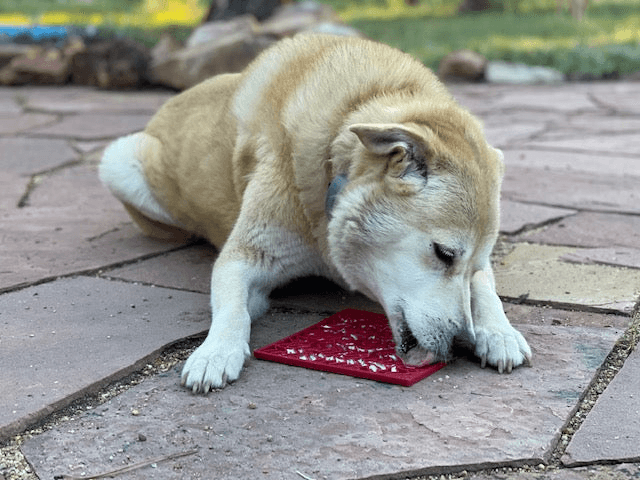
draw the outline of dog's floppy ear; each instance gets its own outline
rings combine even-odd
[[[391,175],[402,176],[410,170],[416,170],[426,177],[426,156],[429,149],[424,133],[415,128],[401,124],[355,124],[350,127],[350,131],[356,134],[361,142],[369,152],[388,158],[388,170]]]

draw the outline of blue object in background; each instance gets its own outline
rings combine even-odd
[[[18,37],[25,37],[26,39],[36,43],[46,41],[57,41],[66,38],[68,34],[68,28],[65,26],[44,26],[40,25],[30,26],[22,26],[0,25],[0,37],[7,37],[12,40]]]

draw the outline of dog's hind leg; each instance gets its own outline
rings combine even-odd
[[[161,154],[162,145],[159,140],[143,132],[139,132],[121,138],[109,145],[105,151],[99,169],[99,175],[101,180],[117,198],[121,201],[132,218],[147,235],[162,239],[183,241],[188,239],[191,235],[182,228],[156,199],[144,175],[142,160],[145,156]]]

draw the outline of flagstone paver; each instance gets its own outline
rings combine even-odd
[[[630,161],[628,157],[608,154],[605,158],[601,155],[589,152],[574,152],[556,151],[549,149],[527,150],[520,148],[508,148],[504,150],[507,171],[513,167],[519,167],[533,169],[540,169],[545,171],[552,170],[560,171],[566,177],[570,177],[576,172],[585,172],[598,175],[609,174],[640,177],[640,162]]]
[[[611,213],[589,212],[582,211],[575,215],[567,216],[560,221],[546,226],[535,231],[527,232],[515,237],[518,241],[523,241],[556,245],[565,245],[590,248],[603,247],[618,247],[640,248],[640,216],[634,215],[624,215]]]
[[[615,247],[613,248],[603,248],[581,249],[566,254],[560,257],[560,259],[569,262],[588,264],[598,264],[628,267],[640,269],[640,249],[624,247]]]
[[[602,394],[593,408],[589,413],[585,421],[570,443],[562,460],[565,465],[570,466],[595,462],[611,461],[622,462],[631,460],[640,461],[640,350],[635,350],[629,357],[620,371]]]
[[[558,220],[576,214],[576,210],[544,206],[511,201],[504,198],[501,203],[500,231],[504,233],[513,234],[518,232],[526,228],[531,228],[544,225],[554,220]]]
[[[53,123],[57,121],[57,116],[46,114],[29,114],[1,113],[0,109],[0,135],[14,134],[32,129],[38,127]]]
[[[551,139],[547,140],[543,137],[524,145],[531,147],[542,147],[546,149],[554,149],[562,151],[583,152],[595,152],[607,155],[615,154],[636,155],[640,154],[640,138],[637,132],[613,134],[590,134],[585,137],[584,133],[577,135],[573,138],[563,139]]]
[[[110,138],[125,135],[134,131],[142,130],[151,118],[151,114],[144,113],[140,114],[104,113],[89,113],[64,116],[60,122],[41,127],[34,128],[29,131],[30,135],[34,135],[61,138],[75,138],[84,140]]]
[[[75,272],[97,269],[101,267],[172,249],[179,245],[154,240],[141,236],[118,202],[100,185],[95,167],[83,165],[64,169],[41,177],[27,198],[22,198],[24,206],[18,207],[20,196],[14,197],[14,205],[2,214],[2,239],[0,279],[0,290],[13,286]]]
[[[460,359],[412,387],[406,388],[260,361],[252,360],[240,379],[230,387],[205,397],[190,395],[179,387],[177,370],[165,376],[148,379],[144,383],[60,429],[40,435],[23,446],[36,471],[42,478],[64,473],[68,465],[84,464],[86,474],[95,474],[126,463],[186,449],[199,448],[196,458],[182,460],[183,471],[196,478],[214,471],[221,478],[251,478],[256,474],[265,479],[296,478],[296,470],[315,478],[339,479],[362,478],[387,474],[414,474],[452,465],[497,464],[523,460],[539,463],[547,456],[568,414],[616,339],[619,330],[569,327],[557,332],[553,327],[521,327],[535,352],[534,367],[518,369],[510,375],[500,375],[492,369],[480,369],[476,362]],[[305,316],[275,313],[253,324],[252,349],[279,338],[272,333],[275,325],[290,325]],[[169,463],[153,471],[160,478],[168,473],[172,467]],[[123,478],[145,478],[146,472],[140,471]],[[127,443],[128,448],[125,455],[116,453]],[[140,433],[148,439],[144,442],[136,441]],[[309,323],[322,319],[313,315]]]
[[[496,285],[500,294],[512,298],[525,298],[530,301],[536,301],[553,304],[572,304],[618,311],[622,313],[631,314],[640,295],[640,271],[636,269],[620,268],[602,265],[584,265],[562,261],[562,257],[578,251],[576,248],[543,246],[530,244],[517,244],[513,250],[499,261],[496,271]]]
[[[3,366],[0,370],[0,406],[0,442],[85,394],[95,392],[110,382],[141,368],[166,345],[184,337],[202,332],[209,326],[208,299],[206,295],[140,286],[86,277],[80,277],[73,279],[65,279],[25,289],[0,296],[0,348]]]
[[[144,112],[153,114],[164,102],[176,94],[165,90],[135,92],[103,91],[75,86],[60,88],[27,87],[13,88],[13,99],[20,99],[27,111],[46,112],[60,114],[97,112],[123,113]]]
[[[636,137],[640,131],[639,82],[598,82],[539,86],[453,85],[452,90],[461,103],[484,119],[489,140],[504,150],[506,169],[502,192],[502,238],[494,259],[498,292],[506,299],[505,313],[522,331],[534,350],[534,365],[503,376],[464,356],[410,389],[252,360],[240,379],[230,387],[206,396],[193,396],[179,386],[180,363],[171,371],[150,377],[111,400],[26,441],[21,447],[40,479],[62,474],[101,473],[126,465],[197,446],[196,454],[123,474],[121,478],[210,478],[212,472],[229,479],[252,478],[405,478],[408,474],[476,471],[495,466],[555,462],[551,467],[527,472],[483,471],[468,478],[583,480],[630,478],[640,472],[637,430],[629,420],[640,396],[637,351],[631,355],[572,438],[560,463],[558,440],[610,350],[626,329],[637,328],[638,317],[632,315],[640,296],[640,146]],[[208,328],[208,290],[215,249],[202,244],[187,246],[154,241],[141,236],[121,207],[95,178],[100,152],[111,138],[140,129],[172,91],[109,92],[80,87],[0,87],[0,366],[0,384],[12,387],[0,389],[0,437],[8,438],[86,394],[122,378],[161,353],[165,345]],[[360,295],[343,291],[329,283],[310,278],[275,291],[270,312],[253,324],[252,347],[268,344],[348,306],[380,312],[380,306]],[[0,459],[0,478],[18,479]]]
[[[596,175],[579,171],[573,172],[559,171],[507,165],[502,190],[504,198],[511,200],[559,207],[632,214],[640,214],[640,176],[634,176],[619,174],[601,173]]]
[[[78,155],[66,140],[49,140],[18,137],[16,138],[0,138],[0,172],[14,172],[25,176],[47,171],[76,160]],[[19,196],[15,202],[17,207]]]

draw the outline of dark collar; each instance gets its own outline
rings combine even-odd
[[[348,182],[347,176],[344,174],[340,174],[335,177],[330,184],[327,190],[325,201],[325,212],[328,218],[332,218],[332,213],[335,203],[337,197],[346,185]]]

